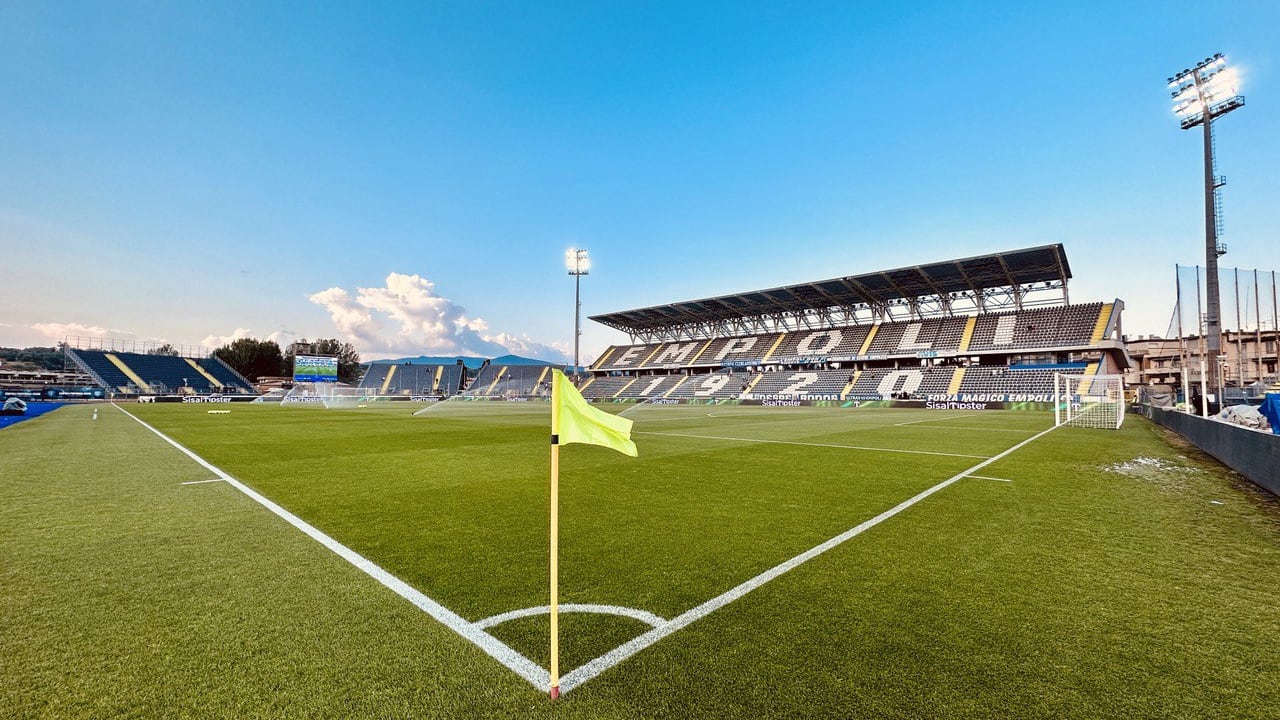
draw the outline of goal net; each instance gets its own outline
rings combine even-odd
[[[355,408],[378,399],[376,396],[370,395],[368,389],[348,386],[330,382],[296,382],[293,387],[282,399],[282,404],[311,403],[331,409],[340,408]]]
[[[1054,395],[1055,425],[1111,429],[1119,429],[1124,421],[1125,409],[1123,378],[1119,375],[1074,375],[1056,374]]]

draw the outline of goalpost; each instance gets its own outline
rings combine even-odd
[[[1111,429],[1119,429],[1123,423],[1125,412],[1124,385],[1122,375],[1076,375],[1054,374],[1054,400],[1055,426],[1066,425],[1080,427]]]
[[[282,404],[309,403],[319,405],[329,409],[355,408],[380,399],[366,388],[352,387],[330,382],[295,382],[293,388],[288,391],[282,399]]]

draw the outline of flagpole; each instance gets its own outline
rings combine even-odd
[[[553,701],[559,697],[559,648],[558,625],[558,483],[559,461],[559,401],[560,384],[564,381],[562,373],[553,372],[552,409],[550,502],[550,696]]]
[[[605,447],[633,457],[638,456],[635,444],[630,438],[632,421],[590,406],[560,370],[553,370],[552,393],[551,466],[550,491],[550,683],[550,696],[553,700],[559,697],[558,559],[559,450],[561,444],[583,443]]]

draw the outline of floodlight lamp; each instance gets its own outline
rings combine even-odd
[[[1209,92],[1215,95],[1222,95],[1220,94],[1232,95],[1237,94],[1240,82],[1240,76],[1238,70],[1233,67],[1218,71],[1211,78],[1207,84]]]
[[[566,266],[570,275],[587,274],[590,266],[589,258],[585,249],[580,249],[572,248],[565,253]]]

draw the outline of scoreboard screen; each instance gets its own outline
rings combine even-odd
[[[293,378],[295,382],[338,382],[338,357],[296,355],[295,355]]]

